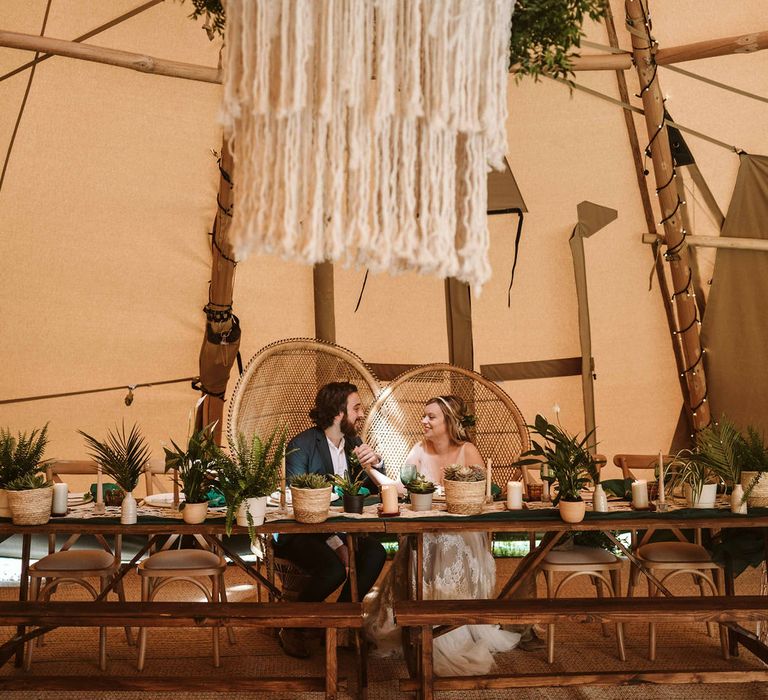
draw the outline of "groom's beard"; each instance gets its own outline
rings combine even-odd
[[[357,424],[349,421],[346,414],[345,414],[342,419],[340,426],[342,433],[345,437],[345,440],[348,441],[352,440],[357,437],[358,432],[358,428]]]

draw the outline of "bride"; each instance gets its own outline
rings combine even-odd
[[[490,552],[488,536],[483,532],[445,533],[425,533],[423,575],[424,599],[480,599],[493,597],[495,590],[495,562]],[[452,395],[436,396],[426,402],[422,422],[424,438],[412,448],[406,460],[430,481],[442,485],[444,469],[450,465],[482,465],[483,461],[478,449],[470,440],[466,429],[472,419],[462,398]],[[520,640],[520,634],[501,630],[497,625],[467,625],[436,638],[434,642],[434,669],[439,676],[487,674],[493,666],[492,653],[513,649]],[[366,601],[370,606],[366,616],[367,633],[378,649],[380,655],[399,651],[401,632],[394,623],[393,608],[395,600],[407,598],[409,570],[411,580],[415,580],[415,557],[408,566],[408,548],[402,546],[379,590]]]

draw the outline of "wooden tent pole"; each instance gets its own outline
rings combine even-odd
[[[147,55],[46,37],[42,37],[0,30],[0,46],[64,56],[131,69],[141,72],[211,83],[222,83],[222,69],[154,58]]]
[[[640,0],[625,0],[628,27],[631,37],[635,62],[639,78],[653,168],[667,246],[666,256],[669,263],[679,332],[674,336],[680,339],[685,366],[681,372],[688,388],[688,398],[694,431],[710,424],[710,415],[703,359],[703,349],[700,342],[698,316],[694,298],[691,294],[691,273],[682,220],[681,202],[674,183],[674,167],[664,117],[664,105],[654,56],[655,46],[650,39],[649,21]]]
[[[147,73],[220,84],[223,76],[221,69],[160,59],[136,53],[58,39],[0,30],[0,46],[63,56],[122,67]],[[660,50],[656,57],[657,64],[664,65],[736,53],[748,53],[768,48],[768,30],[749,34],[716,39]],[[632,68],[632,55],[627,53],[575,56],[571,58],[573,71],[616,70],[627,70]]]
[[[642,152],[633,115],[629,110],[622,109],[634,166],[636,179],[648,232],[657,235],[656,223],[648,189],[648,184],[642,162]],[[675,315],[661,257],[657,253],[657,247],[653,246],[654,268],[662,298],[665,313],[671,334],[675,329]],[[671,335],[673,352],[684,406],[687,402],[687,386],[682,374],[685,368],[680,344],[676,340],[676,336]],[[619,43],[610,3],[606,3],[605,23],[610,46],[618,49]],[[625,104],[630,104],[629,92],[625,73],[617,69],[616,76],[621,101]],[[690,415],[687,411],[688,419],[690,426]]]
[[[232,176],[234,169],[233,158],[225,138],[222,146],[217,214],[215,220],[211,244],[212,261],[209,288],[209,307],[215,311],[231,310],[233,299],[234,273],[236,264],[228,233],[230,225],[233,200]],[[207,378],[213,376],[220,386],[222,372],[227,378],[235,361],[239,345],[239,337],[232,343],[215,345],[209,342],[207,336],[208,326],[216,333],[225,334],[232,330],[234,320],[230,317],[220,322],[206,320],[205,332],[200,357],[200,383],[205,388]],[[224,397],[206,393],[196,417],[196,427],[200,428],[216,421],[215,440],[220,443],[223,427]],[[227,383],[226,377],[223,381],[222,395]]]

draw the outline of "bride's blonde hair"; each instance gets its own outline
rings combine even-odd
[[[467,429],[468,421],[467,407],[465,402],[461,397],[454,395],[443,395],[431,398],[425,402],[425,406],[431,404],[435,404],[439,406],[445,418],[449,439],[454,443],[471,442]]]

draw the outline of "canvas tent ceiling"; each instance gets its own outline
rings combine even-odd
[[[221,87],[55,57],[38,65],[23,111],[0,194],[2,282],[0,324],[0,400],[196,376],[210,263],[208,232],[214,215],[218,172],[211,151],[222,145],[217,113]],[[568,242],[579,201],[588,200],[619,210],[618,220],[586,242],[600,451],[651,452],[669,444],[682,402],[658,286],[648,293],[651,252],[639,239],[646,229],[621,110],[609,103],[550,81],[524,81],[509,88],[508,157],[528,208],[510,309],[505,305],[515,223],[511,215],[490,218],[493,277],[473,306],[475,365],[576,356],[579,352],[575,288]],[[353,313],[364,270],[336,270],[336,339],[370,362],[421,363],[448,360],[442,281],[412,275],[371,277],[359,312]],[[53,454],[74,459],[85,453],[76,428],[97,434],[121,419],[141,422],[157,456],[161,440],[183,438],[196,395],[186,383],[138,389],[132,406],[125,407],[122,391],[0,405],[0,424],[22,429],[50,421]],[[245,359],[273,339],[313,335],[312,270],[273,259],[249,259],[237,267],[234,305],[243,327],[241,351]],[[660,68],[660,79],[675,121],[754,153],[767,153],[766,105]],[[90,39],[88,43],[208,66],[217,64],[218,44],[209,42],[199,23],[186,19],[191,7],[168,0]],[[764,2],[657,2],[650,3],[655,35],[662,47],[765,29]],[[580,378],[576,377],[503,383],[528,419],[559,402],[563,424],[576,431],[583,425]],[[69,40],[141,4],[138,0],[95,3],[84,0],[53,0],[45,35]],[[764,96],[768,94],[768,51],[689,62],[686,69]],[[722,210],[727,208],[738,165],[736,155],[696,137],[685,136]],[[0,155],[9,145],[30,75],[27,70],[0,82]],[[45,0],[6,0],[0,7],[0,29],[38,34],[45,11]],[[618,98],[614,73],[578,73],[576,82]],[[690,197],[694,232],[713,233],[710,216],[698,197]],[[0,76],[32,58],[29,51],[0,48]],[[622,47],[629,48],[622,1],[612,1]],[[590,24],[587,38],[606,45],[605,28]],[[635,117],[642,145],[646,143],[643,118]],[[626,71],[632,94],[638,91],[635,73]]]

